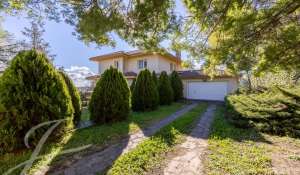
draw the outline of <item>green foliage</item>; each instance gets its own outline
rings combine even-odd
[[[259,135],[259,133],[252,129],[246,128],[237,128],[228,122],[224,117],[224,108],[218,108],[215,114],[215,117],[211,128],[211,132],[208,140],[209,146],[209,153],[208,158],[205,163],[207,166],[206,174],[250,174],[255,175],[268,174],[272,174],[271,164],[271,160],[268,154],[267,149],[260,143],[263,141],[263,137]]]
[[[153,110],[157,108],[159,104],[159,96],[157,88],[151,74],[149,70],[145,69],[139,73],[132,96],[132,109],[135,111],[142,111]]]
[[[2,104],[4,109],[0,115],[0,137],[1,153],[24,147],[23,140],[26,132],[34,126],[43,122],[60,119],[66,119],[66,121],[56,130],[54,135],[57,136],[63,135],[67,130],[73,128],[73,110],[71,98],[66,85],[63,79],[44,55],[33,50],[29,51],[22,51],[13,59],[9,67],[5,70],[4,74],[0,78],[0,104]],[[35,134],[31,138],[31,143],[36,144],[45,131],[45,128],[37,130]]]
[[[300,103],[299,88],[295,88],[285,89],[277,87],[277,88],[261,93],[256,94],[244,95],[234,95],[227,97],[226,102],[228,116],[230,121],[237,126],[242,127],[254,127],[261,131],[273,134],[282,135],[288,135],[294,137],[300,137],[300,117],[299,113],[300,109]]]
[[[61,71],[60,72],[61,76],[63,77],[68,88],[69,93],[71,97],[73,107],[74,111],[74,124],[78,124],[78,123],[81,119],[81,103],[80,94],[78,90],[75,86],[73,82],[68,76],[67,74]]]
[[[174,95],[172,94],[174,93],[172,88],[170,80],[166,72],[164,71],[162,72],[161,73],[159,79],[159,86],[158,84],[159,96],[160,104],[163,105],[168,105],[172,103]]]
[[[152,74],[152,78],[156,86],[157,88],[158,86],[158,81],[157,76],[155,71],[153,71]]]
[[[263,72],[267,70],[272,70],[279,67],[283,69],[299,69],[300,64],[298,47],[300,40],[299,34],[300,30],[299,22],[296,20],[299,15],[300,2],[296,0],[255,1],[204,1],[184,0],[184,3],[192,17],[187,19],[181,28],[183,32],[178,32],[178,36],[174,40],[176,45],[181,45],[181,48],[188,50],[191,55],[198,57],[205,52],[206,55],[208,69],[212,71],[220,64],[225,64],[233,71],[245,71],[250,70],[256,73]],[[201,40],[201,33],[207,33],[207,39]],[[209,44],[203,42],[208,42]]]
[[[174,93],[174,100],[177,101],[182,99],[183,97],[183,85],[181,79],[179,75],[176,71],[173,71],[170,76],[171,85]]]
[[[136,148],[129,152],[121,156],[116,160],[111,168],[108,173],[110,175],[117,175],[121,174],[126,175],[133,175],[144,174],[148,170],[149,170],[162,161],[164,156],[161,156],[168,151],[178,143],[182,142],[183,138],[191,129],[191,127],[198,117],[200,112],[200,114],[204,111],[207,105],[201,104],[187,113],[183,115],[183,116],[164,127],[160,130],[153,136],[139,144]]]
[[[113,122],[123,120],[127,118],[130,112],[130,90],[127,83],[125,78],[124,78],[123,74],[116,69],[111,67],[102,74],[95,87],[89,104],[89,110],[91,114],[91,119],[98,123],[102,123]]]
[[[133,93],[135,86],[136,82],[136,78],[134,78],[130,86],[130,90],[132,94],[133,94]]]
[[[43,160],[47,160],[54,155],[57,154],[57,150],[64,150],[90,144],[94,144],[98,146],[104,146],[108,142],[114,142],[118,141],[122,138],[128,136],[128,133],[134,133],[142,129],[150,126],[154,123],[170,115],[175,112],[179,109],[185,104],[182,103],[174,103],[169,106],[162,106],[158,109],[154,111],[144,112],[132,112],[127,121],[118,122],[110,124],[106,124],[89,127],[84,129],[72,130],[70,134],[72,136],[67,143],[51,144],[45,145],[47,152],[41,155]],[[32,152],[31,150],[27,150],[21,153],[6,153],[2,156],[0,156],[0,174],[4,174],[9,168],[12,168],[21,163],[29,159]],[[19,175],[21,173],[16,171],[11,174],[15,175]],[[43,162],[38,162],[39,167],[44,166]],[[70,157],[63,157],[58,158],[64,158],[68,159]],[[56,147],[53,149],[49,148]]]

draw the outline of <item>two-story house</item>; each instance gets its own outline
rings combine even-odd
[[[177,56],[167,53],[163,54],[154,52],[148,52],[137,50],[138,51],[125,52],[123,51],[92,57],[90,59],[98,64],[98,75],[86,78],[92,81],[93,87],[95,84],[97,79],[101,78],[101,74],[107,69],[112,66],[118,69],[123,73],[127,80],[129,85],[130,85],[132,81],[137,75],[140,71],[146,68],[151,71],[155,71],[158,75],[163,71],[170,73],[177,70],[182,79],[184,87],[184,97],[188,99],[213,100],[223,101],[225,96],[230,93],[236,90],[238,85],[238,78],[234,76],[226,75],[225,73],[221,72],[219,76],[217,76],[212,79],[207,75],[200,70],[181,70],[181,61],[180,54],[176,54]]]
[[[160,72],[165,71],[169,73],[175,70],[181,70],[181,58],[168,53],[164,54],[158,53],[145,52],[140,50],[136,50],[138,51],[124,52],[123,51],[92,57],[90,59],[98,64],[98,76],[88,77],[92,80],[98,79],[103,72],[111,66],[116,68],[123,73],[127,80],[130,85],[132,81],[137,75],[140,71],[147,68],[150,72],[154,71],[159,74]]]

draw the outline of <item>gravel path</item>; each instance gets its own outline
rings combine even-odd
[[[204,168],[202,164],[203,157],[207,148],[208,144],[207,145],[207,140],[209,133],[210,126],[213,120],[214,114],[216,108],[216,104],[211,104],[201,118],[196,126],[191,133],[187,138],[185,142],[177,146],[175,149],[176,156],[172,156],[172,159],[168,162],[166,167],[163,171],[163,175],[199,175],[204,174],[203,172]]]
[[[117,159],[121,155],[126,152],[136,147],[138,143],[139,143],[148,137],[152,135],[160,129],[176,119],[184,114],[189,111],[197,105],[197,103],[192,104],[188,105],[176,112],[155,124],[143,130],[131,135],[127,138],[122,140],[118,143],[110,146],[103,150],[84,157],[80,157],[76,162],[63,169],[57,170],[52,170],[46,174],[63,175],[61,174],[68,175],[93,175],[97,173],[102,172],[110,166],[112,165],[113,161]],[[48,167],[38,173],[34,173],[40,175],[45,174],[48,170]]]

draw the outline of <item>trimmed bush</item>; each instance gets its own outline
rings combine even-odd
[[[158,81],[157,76],[155,71],[152,72],[152,77],[154,82],[156,86],[157,88],[158,86]]]
[[[111,67],[105,71],[101,76],[96,85],[92,94],[91,99],[89,105],[89,110],[91,114],[91,119],[99,124],[124,120],[127,118],[130,112],[130,90],[126,81],[122,73],[116,69]]]
[[[179,75],[176,71],[173,71],[170,76],[171,85],[174,93],[174,101],[177,101],[182,99],[183,97],[183,85],[181,79]]]
[[[136,83],[136,79],[133,79],[133,80],[130,86],[131,93],[133,93],[134,88]]]
[[[161,73],[159,79],[158,88],[159,92],[159,96],[160,104],[163,105],[170,105],[173,101],[173,90],[171,86],[170,80],[166,72],[164,71],[162,72]]]
[[[145,69],[139,73],[132,96],[132,109],[135,111],[144,111],[153,110],[157,108],[159,103],[158,98],[158,93],[157,88],[154,82],[150,72],[149,70]]]
[[[81,101],[80,94],[78,90],[75,86],[73,82],[65,72],[60,71],[60,73],[64,79],[66,84],[68,88],[69,93],[71,97],[72,103],[72,105],[74,109],[74,124],[78,124],[80,122],[81,118]]]
[[[61,119],[67,119],[67,121],[61,124],[51,136],[60,136],[73,127],[73,110],[71,98],[68,92],[67,86],[58,72],[48,60],[45,55],[32,50],[28,51],[22,51],[13,59],[9,67],[5,71],[3,75],[0,79],[0,102],[1,106],[0,117],[0,141],[1,153],[6,152],[25,147],[23,142],[26,132],[33,127],[43,122]],[[37,130],[30,140],[31,145],[37,143],[48,127]]]
[[[227,116],[230,122],[234,124],[238,127],[246,128],[247,127],[254,127],[259,130],[263,132],[279,135],[288,135],[294,137],[300,137],[300,118],[299,114],[300,108],[300,88],[294,89],[285,89],[277,87],[276,89],[269,90],[265,92],[259,94],[239,95],[233,95],[226,98]]]

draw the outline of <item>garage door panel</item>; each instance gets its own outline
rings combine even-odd
[[[224,98],[227,94],[227,82],[189,82],[188,85],[188,94],[187,98],[189,99],[206,100],[211,100],[224,101]]]

